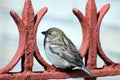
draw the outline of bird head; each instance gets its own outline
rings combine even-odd
[[[58,38],[65,36],[65,34],[63,33],[64,32],[57,28],[51,28],[46,31],[41,32],[44,36],[45,34],[45,41],[47,41],[48,42],[53,40],[54,39],[60,37]]]

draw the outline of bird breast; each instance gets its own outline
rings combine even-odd
[[[61,57],[57,54],[53,52],[50,48],[49,44],[46,44],[45,49],[45,53],[50,63],[56,67],[57,68],[64,68],[71,67],[71,64],[66,60]]]

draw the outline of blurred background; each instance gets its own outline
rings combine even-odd
[[[45,55],[44,54],[43,41],[44,37],[41,33],[41,32],[46,30],[51,27],[56,27],[62,29],[69,38],[70,38],[79,50],[81,43],[82,39],[81,26],[79,23],[79,22],[75,16],[72,12],[73,7],[74,8],[77,8],[82,11],[83,15],[85,12],[85,7],[87,0],[32,0],[32,2],[35,14],[43,7],[48,7],[49,10],[43,18],[39,25],[38,31],[37,34],[37,43],[40,51],[45,60],[48,62],[48,61]],[[23,6],[24,6],[24,1],[26,0],[0,0],[0,68],[1,68],[8,64],[9,62],[15,54],[16,51],[18,46],[19,39],[19,35],[17,27],[15,23],[9,13],[10,10],[14,10],[21,18]],[[103,49],[107,56],[115,62],[120,62],[120,35],[119,37],[120,31],[120,10],[119,12],[120,4],[120,0],[95,0],[97,6],[98,12],[102,6],[107,3],[110,3],[111,6],[109,10],[103,19],[101,26],[100,34],[101,44]],[[100,77],[96,80],[119,80],[120,78],[120,76],[109,76],[105,77]],[[35,59],[34,60],[34,65],[33,69],[34,71],[38,71],[43,70],[43,67],[39,65]],[[19,62],[12,71],[20,71],[21,69],[21,63]],[[97,66],[100,67],[102,67],[104,63],[103,62],[98,56],[97,62]],[[79,80],[77,79],[72,79],[72,78],[68,80]],[[80,36],[75,36],[78,35]]]

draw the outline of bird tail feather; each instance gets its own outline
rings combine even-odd
[[[80,67],[76,67],[71,70],[73,70],[80,69],[87,73],[89,76],[94,77],[94,75],[89,71],[91,70],[89,70],[84,66]]]
[[[89,72],[91,71],[89,70],[84,66],[82,66],[81,69],[86,72],[86,73],[92,77],[94,77],[93,73]]]

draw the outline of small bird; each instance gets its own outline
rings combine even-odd
[[[94,77],[94,75],[84,66],[81,54],[80,53],[77,49],[76,47],[69,38],[65,35],[63,31],[57,28],[51,28],[46,31],[43,31],[42,34],[45,35],[44,41],[44,45],[45,53],[47,57],[51,64],[57,68],[63,69],[73,67],[73,71],[75,69],[80,69],[84,71],[92,77]]]

